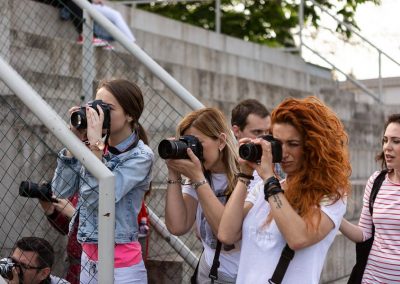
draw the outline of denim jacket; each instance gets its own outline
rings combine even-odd
[[[117,155],[109,153],[103,157],[103,162],[115,174],[115,243],[127,243],[138,240],[138,225],[137,220],[144,194],[149,188],[152,177],[151,175],[154,155],[151,149],[139,139],[137,146],[127,151]],[[75,192],[79,190],[79,199],[76,214],[79,212],[79,224],[77,237],[80,243],[98,243],[98,207],[99,189],[97,179],[83,167],[81,163],[75,158],[70,158],[65,156],[65,149],[60,151],[56,169],[52,184],[53,189],[58,198],[66,198],[72,196]],[[132,135],[128,138],[115,148],[123,148],[127,141],[132,140]],[[75,218],[70,222],[73,223]]]

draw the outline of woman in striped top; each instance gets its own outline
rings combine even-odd
[[[382,141],[382,152],[377,156],[377,160],[382,162],[382,167],[389,170],[375,200],[373,208],[373,216],[370,215],[369,208],[369,198],[373,183],[379,171],[375,172],[369,179],[366,186],[363,201],[363,206],[358,226],[351,223],[343,219],[340,230],[346,237],[355,242],[360,242],[370,238],[372,231],[372,221],[375,226],[375,232],[374,241],[368,259],[367,265],[364,272],[362,283],[400,283],[400,173],[400,114],[394,114],[389,117],[385,125],[384,135]]]

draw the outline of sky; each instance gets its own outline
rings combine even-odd
[[[326,29],[321,29],[323,30],[317,33],[310,31],[305,31],[305,43],[322,54],[343,71],[350,73],[359,79],[377,78],[379,75],[379,58],[377,50],[371,47],[356,36],[350,40],[351,44],[345,42],[339,39]],[[356,15],[356,21],[361,30],[358,33],[376,46],[395,60],[400,63],[400,0],[381,0],[382,4],[378,6],[368,3],[359,6]],[[382,77],[393,77],[400,76],[400,66],[394,63],[382,55],[381,68]],[[303,56],[308,61],[328,66],[310,53],[304,50]],[[323,26],[329,28],[333,26],[334,21],[328,16],[322,18]],[[343,81],[343,77],[338,73],[338,78]]]

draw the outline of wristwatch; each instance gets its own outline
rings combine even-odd
[[[101,151],[103,151],[105,147],[105,144],[102,139],[100,139],[96,141],[94,145],[90,144],[89,147],[90,150]]]

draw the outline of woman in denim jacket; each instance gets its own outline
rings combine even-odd
[[[141,249],[138,239],[138,227],[137,218],[145,192],[149,190],[153,160],[153,153],[147,145],[147,138],[144,130],[140,124],[139,119],[144,107],[142,92],[136,84],[122,79],[101,82],[96,95],[96,100],[102,100],[104,106],[86,105],[87,129],[78,129],[71,125],[72,130],[90,149],[115,175],[115,211],[116,215],[115,236],[115,264],[114,275],[115,283],[147,283],[147,275],[142,258]],[[82,245],[83,250],[81,262],[82,268],[80,278],[81,283],[97,283],[98,239],[98,209],[99,189],[97,179],[81,165],[68,149],[62,149],[59,154],[58,162],[53,181],[53,188],[59,198],[66,198],[71,196],[79,189],[79,199],[75,216],[79,216],[78,240]],[[110,127],[103,125],[107,111],[111,120]],[[72,107],[69,112],[72,114],[80,111],[78,107]],[[104,128],[109,128],[105,137],[105,142],[103,137]]]

